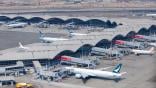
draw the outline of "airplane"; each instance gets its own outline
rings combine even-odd
[[[153,55],[154,53],[154,47],[152,47],[148,50],[145,50],[133,49],[130,51],[136,55]]]
[[[24,50],[30,50],[30,48],[28,47],[24,47],[20,41],[19,43],[19,49]]]
[[[123,64],[118,64],[113,70],[112,72],[108,71],[103,71],[106,69],[104,68],[102,69],[88,69],[82,68],[70,67],[66,67],[64,68],[68,70],[72,72],[70,73],[74,73],[76,78],[82,78],[84,82],[85,81],[87,81],[85,80],[89,77],[96,77],[109,79],[117,81],[119,81],[123,75],[127,73],[128,72],[124,72],[120,73],[120,72],[122,65]],[[109,68],[107,67],[106,67],[107,70]]]
[[[67,0],[65,1],[69,4],[75,4],[80,3],[84,0]]]
[[[40,31],[39,30],[40,37],[39,38],[42,42],[47,43],[51,43],[55,41],[65,41],[70,39],[62,38],[57,38],[49,37],[45,37],[43,33]]]
[[[27,26],[29,24],[25,22],[20,22],[14,21],[9,23],[6,25],[6,26],[10,28],[22,28]]]
[[[142,42],[146,41],[151,42],[156,42],[156,37],[155,36],[151,36],[141,35],[137,34],[139,35],[135,35],[133,38],[138,41],[144,41]]]
[[[96,65],[100,63],[99,62],[98,60],[91,60],[78,58],[64,55],[59,58],[61,61],[61,63],[70,64],[74,64],[75,66],[75,64],[83,66],[86,66],[90,68],[95,68]]]
[[[69,31],[69,37],[78,36],[87,36],[88,34],[81,33],[77,33],[75,32]]]
[[[151,14],[153,13],[149,14],[146,14],[146,16],[151,17],[156,17],[156,14]]]
[[[123,54],[119,51],[116,49],[106,49],[98,47],[93,47],[91,51],[91,55],[96,55],[103,56],[111,58],[122,58],[123,56]]]
[[[151,46],[156,47],[156,43],[150,42],[152,43],[147,43]]]
[[[121,40],[115,40],[115,45],[122,48],[136,48],[143,49],[145,45],[144,43],[138,42],[133,42]]]

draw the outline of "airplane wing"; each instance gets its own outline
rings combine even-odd
[[[82,78],[85,79],[90,75],[87,74],[81,74]]]
[[[83,79],[85,79],[90,76],[96,76],[94,74],[90,73],[82,73],[81,75]]]
[[[84,74],[85,73],[81,74],[81,75],[83,79],[82,80],[84,84],[86,83],[89,78],[89,76],[95,76],[95,75],[90,73]]]
[[[108,66],[110,67],[100,68],[95,70],[101,70],[101,71],[109,69],[113,67],[114,66]]]

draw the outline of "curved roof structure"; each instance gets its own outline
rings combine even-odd
[[[147,35],[148,35],[149,31],[149,30],[145,28],[141,28],[138,32],[138,34]]]
[[[96,26],[103,27],[104,25],[108,25],[103,21],[98,19],[91,19],[85,22],[86,25]]]
[[[96,47],[109,48],[111,44],[111,41],[107,39],[103,39],[101,40],[95,45]]]
[[[29,20],[24,17],[19,16],[12,18],[11,21],[17,21],[28,22],[28,21]]]
[[[11,20],[12,19],[6,16],[0,16],[0,21],[2,21],[6,22]]]
[[[39,17],[34,17],[28,18],[30,19],[21,16],[17,16],[12,18],[5,16],[0,16],[0,21],[4,21],[8,22],[9,21],[15,21],[16,20],[24,22],[22,21],[32,23],[38,23],[44,21],[46,21],[50,24],[58,24],[62,25],[63,24],[67,24],[73,22],[74,22],[74,25],[81,25],[92,26],[105,27],[109,27],[107,28],[111,27],[109,28],[114,27],[112,25],[117,22],[113,22],[109,21],[105,22],[103,20],[95,19],[90,19],[85,21],[81,19],[77,18],[70,18],[65,20],[61,18],[55,18],[57,17],[46,19]]]
[[[54,58],[60,58],[60,56],[64,55],[71,56],[75,53],[74,52],[70,50],[64,50],[62,51],[55,56]]]
[[[49,58],[53,58],[59,54],[72,54],[76,52],[81,51],[81,48],[79,47],[86,46],[87,49],[90,49],[91,46],[100,46],[101,44],[105,44],[109,46],[110,43],[108,42],[117,39],[125,39],[125,36],[130,35],[134,33],[136,33],[131,30],[133,29],[126,31],[128,30],[125,30],[121,27],[122,28],[118,27],[116,27],[121,29],[116,29],[115,32],[108,32],[107,34],[107,31],[97,32],[93,32],[88,35],[84,37],[85,36],[76,36],[72,38],[73,39],[67,41],[63,41],[55,42],[47,46],[44,46],[40,43],[29,45],[27,46],[29,47],[33,50],[32,51],[26,52],[16,52],[15,53],[16,49],[15,50],[8,53],[3,53],[0,55],[0,59],[1,61],[12,60],[17,60],[34,59],[40,59]],[[139,34],[141,30],[146,31],[148,31],[147,30],[139,29],[138,29],[134,31],[138,32]],[[151,26],[148,30],[150,29],[151,30],[155,30],[155,26],[154,25],[151,29]],[[114,31],[115,30],[110,30],[112,31]],[[133,32],[128,32],[131,31]],[[111,29],[107,29],[109,30]],[[111,34],[113,33],[113,35]]]
[[[85,23],[86,22],[82,20],[77,18],[69,18],[71,19],[67,19],[65,22],[65,24],[72,23],[73,21],[74,25],[84,25]]]
[[[63,19],[59,18],[50,18],[46,20],[49,24],[64,24],[65,21]]]
[[[151,25],[153,26],[149,27],[149,29],[148,29],[150,33],[151,34],[155,33],[154,34],[156,33],[156,25]]]
[[[127,33],[126,37],[130,37],[136,34],[136,32],[135,31],[131,31]]]
[[[45,19],[38,17],[33,17],[27,20],[31,23],[38,23],[44,21],[45,21]]]

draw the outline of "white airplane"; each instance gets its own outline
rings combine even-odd
[[[24,47],[21,43],[20,41],[19,44],[19,49],[24,50],[30,50],[30,48],[28,47]]]
[[[149,43],[150,46],[156,47],[156,43]]]
[[[134,49],[133,48],[131,52],[135,54],[136,55],[153,55],[154,53],[154,47],[152,47],[148,50],[144,50]]]
[[[118,64],[113,70],[112,72],[108,71],[102,71],[105,69],[88,69],[80,68],[70,67],[66,67],[64,68],[70,71],[75,74],[76,79],[77,78],[81,78],[85,80],[86,79],[89,77],[98,77],[102,78],[111,79],[117,81],[119,81],[123,75],[127,73],[128,72],[124,72],[120,73],[120,72],[122,65],[123,64]],[[108,68],[107,66],[106,69]]]
[[[22,28],[27,26],[28,24],[29,23],[21,22],[12,22],[14,23],[10,23],[6,25],[7,27],[12,28]]]
[[[152,17],[156,17],[156,14],[151,14],[153,13],[149,14],[146,14],[146,16]]]
[[[69,32],[69,37],[78,36],[87,36],[89,34],[79,33],[73,32]]]
[[[84,0],[67,0],[65,1],[69,4],[75,4],[80,3]]]
[[[39,39],[44,42],[46,43],[50,43],[56,41],[65,41],[70,39],[62,38],[55,38],[49,37],[45,37],[43,33],[41,31],[39,32],[40,34],[40,38]]]

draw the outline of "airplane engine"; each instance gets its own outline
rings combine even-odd
[[[76,79],[77,78],[81,78],[81,74],[75,74]]]

